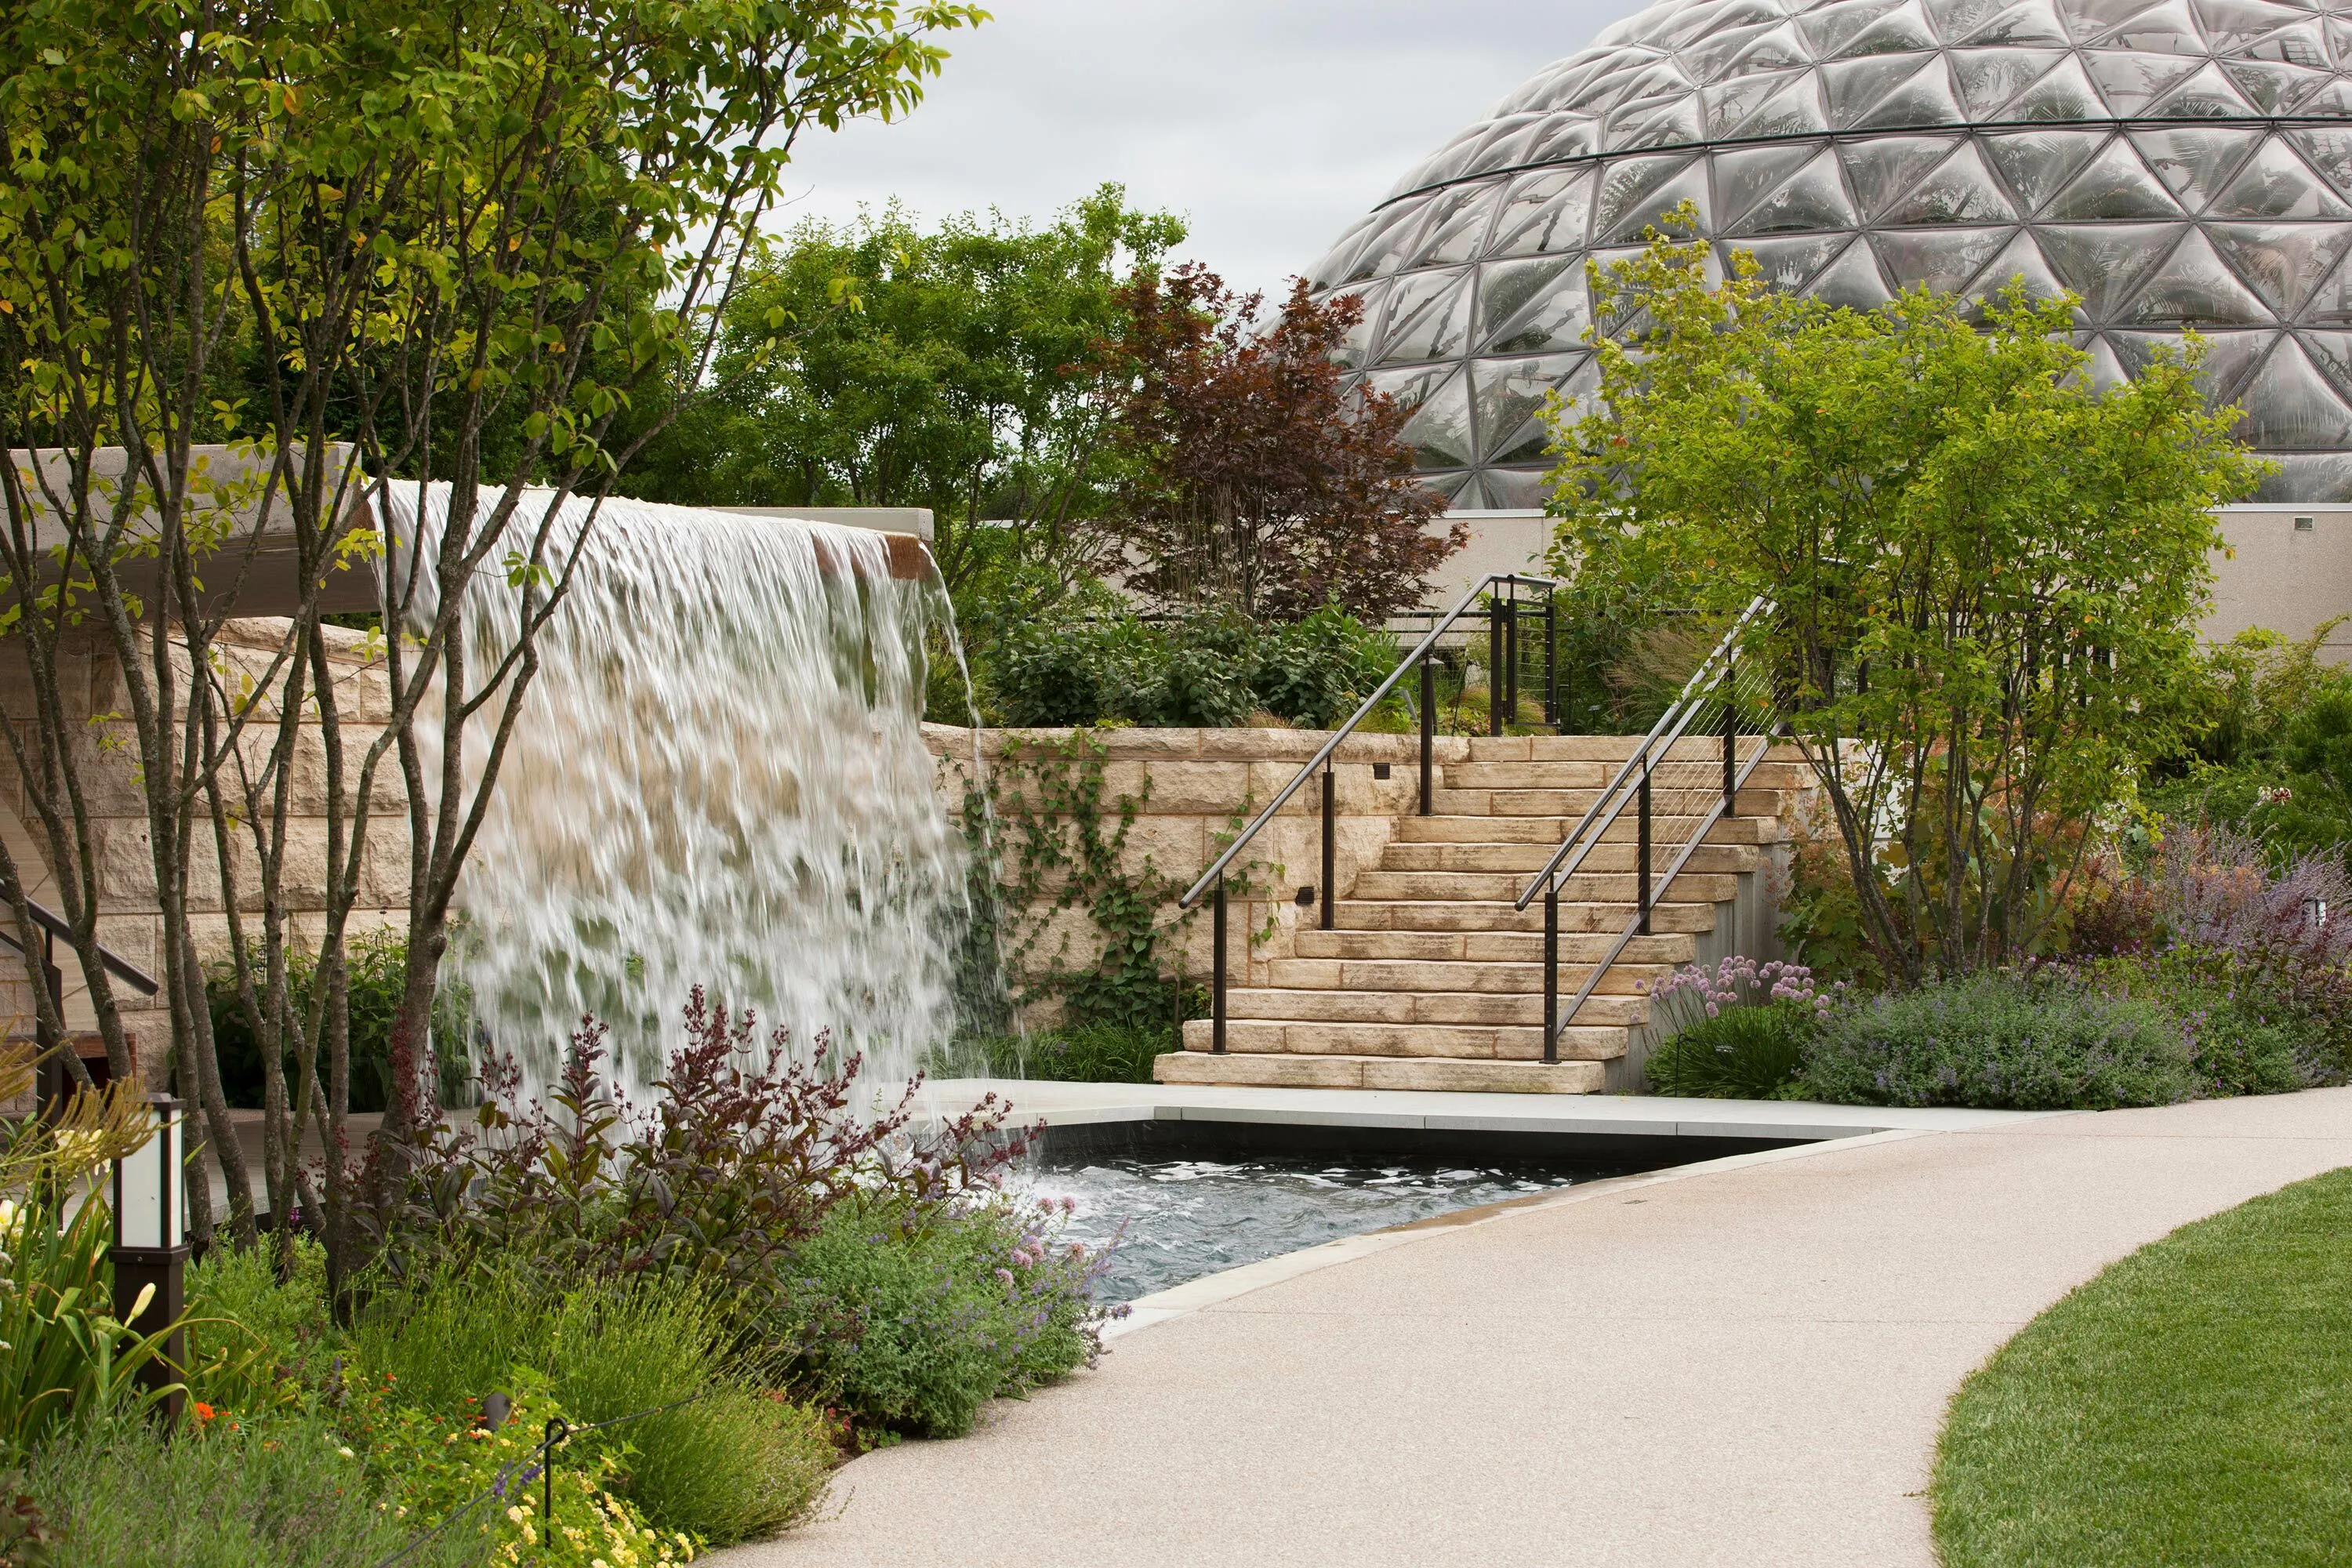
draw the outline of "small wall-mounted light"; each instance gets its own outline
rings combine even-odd
[[[1392,764],[1386,763],[1374,763],[1372,766],[1372,776],[1377,780],[1390,780],[1392,775]]]
[[[114,1163],[111,1192],[114,1234],[110,1257],[113,1267],[115,1316],[135,1333],[148,1334],[183,1317],[187,1243],[184,1223],[184,1103],[169,1095],[151,1095],[144,1101],[152,1131],[143,1143]],[[144,1363],[138,1375],[143,1385],[159,1388],[178,1382],[185,1361],[184,1331],[174,1331],[164,1344],[161,1357]],[[163,1398],[161,1408],[167,1428],[178,1425],[184,1395],[176,1391]]]
[[[2315,529],[2315,518],[2310,516],[2295,516],[2293,520],[2294,531],[2299,532],[2312,532]]]
[[[1302,886],[1297,888],[1295,896],[1295,903],[1301,907],[1308,907],[1316,902],[1316,889],[1311,886]]]

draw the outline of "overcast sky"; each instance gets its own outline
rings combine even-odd
[[[1206,262],[1237,286],[1269,289],[1307,268],[1405,171],[1547,62],[1581,48],[1606,24],[1640,7],[1642,0],[983,0],[996,19],[948,40],[955,54],[912,117],[894,125],[864,123],[802,143],[784,222],[810,214],[838,221],[896,196],[925,219],[991,208],[1040,220],[1108,179],[1125,184],[1135,205],[1177,211],[1192,225],[1185,254]]]

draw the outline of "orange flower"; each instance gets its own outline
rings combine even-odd
[[[206,1403],[199,1401],[194,1403],[193,1407],[199,1422],[209,1421],[215,1417],[216,1413],[214,1407]]]

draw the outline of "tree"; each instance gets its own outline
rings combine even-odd
[[[1165,277],[1139,278],[1120,296],[1130,322],[1106,354],[1118,404],[1116,448],[1122,461],[1121,513],[1129,543],[1142,560],[1130,583],[1173,606],[1295,619],[1333,602],[1370,621],[1419,605],[1425,574],[1468,541],[1465,525],[1429,531],[1444,502],[1415,479],[1412,452],[1400,437],[1408,414],[1382,393],[1347,390],[1336,353],[1364,308],[1354,295],[1318,304],[1298,280],[1274,320],[1258,330],[1262,296],[1236,296],[1207,268],[1189,263]]]
[[[1566,455],[1556,475],[1562,571],[1668,585],[1681,602],[1728,616],[1759,595],[1778,606],[1755,640],[1779,674],[1790,726],[1836,817],[1871,942],[1891,974],[1915,984],[1928,970],[1960,971],[2031,951],[2053,917],[2092,838],[2142,763],[2179,744],[2218,530],[2207,508],[2245,495],[2263,469],[2230,436],[2237,411],[2207,409],[2189,360],[2156,359],[2133,382],[2101,391],[2089,386],[2064,300],[2032,302],[2020,285],[1981,310],[1918,290],[1866,313],[1772,292],[1742,254],[1720,286],[1706,283],[1706,246],[1656,237],[1643,255],[1593,278],[1601,384],[1597,405],[1559,424]]]
[[[925,233],[896,205],[840,228],[811,221],[759,247],[726,314],[707,397],[651,446],[631,484],[647,498],[694,504],[919,506],[934,511],[933,555],[962,613],[1010,597],[1025,614],[1102,564],[1106,498],[1105,408],[1092,359],[1096,344],[1121,330],[1118,288],[1133,270],[1151,267],[1185,232],[1176,217],[1130,209],[1120,186],[1107,184],[1042,227],[964,215]]]
[[[379,794],[397,802],[409,913],[392,1105],[367,1173],[377,1201],[397,1186],[403,1141],[436,1114],[424,1046],[456,885],[536,668],[536,633],[560,608],[604,496],[651,426],[622,416],[698,384],[743,254],[802,130],[908,110],[944,58],[935,35],[982,20],[975,7],[925,0],[504,0],[423,6],[404,0],[28,0],[0,20],[0,446],[42,455],[5,468],[6,631],[28,671],[29,706],[0,716],[111,1058],[127,1068],[119,1014],[96,952],[100,847],[91,836],[94,751],[131,748],[148,827],[176,1068],[227,1169],[238,1235],[253,1237],[251,1200],[218,1081],[192,907],[200,878],[215,879],[234,945],[257,944],[265,961],[235,966],[268,1077],[266,1175],[273,1211],[318,1228],[338,1279],[350,1262],[357,1194],[342,1155],[349,1081],[345,931],[360,897]],[[387,547],[389,718],[343,711],[323,591],[336,573]],[[272,529],[291,536],[293,609],[271,640],[227,648],[220,630]],[[292,776],[315,762],[329,804],[323,895],[314,931],[291,929]],[[124,712],[77,712],[65,653],[98,648],[121,674]],[[486,647],[467,633],[468,605],[503,586],[509,636]],[[307,1121],[324,1124],[327,1190],[317,1202],[294,1159]],[[20,934],[32,933],[24,871],[0,845],[0,876]],[[200,442],[243,442],[230,474],[194,460]],[[288,949],[316,942],[308,992],[289,988]],[[199,1236],[209,1230],[205,1182],[189,1184]]]

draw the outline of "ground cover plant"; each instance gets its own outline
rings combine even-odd
[[[2347,1258],[2352,1258],[2352,1173],[2340,1171],[2299,1184],[2179,1230],[2115,1265],[2038,1317],[1964,1384],[1946,1417],[1932,1488],[1936,1543],[1948,1568],[2012,1568],[2049,1563],[2098,1568],[2167,1563],[2288,1568],[2339,1562],[2352,1527],[2352,1290],[2347,1290]]]
[[[1102,1262],[1056,1237],[1065,1211],[1003,1191],[997,1177],[1023,1141],[993,1100],[927,1131],[911,1125],[911,1097],[869,1110],[855,1072],[819,1040],[802,1049],[695,995],[655,1100],[640,1108],[614,1094],[601,1074],[602,1029],[583,1025],[545,1102],[524,1098],[509,1065],[492,1070],[471,1121],[394,1143],[396,1181],[368,1209],[372,1265],[340,1287],[318,1242],[298,1234],[282,1247],[215,1246],[190,1273],[184,1430],[165,1444],[127,1375],[153,1352],[84,1303],[108,1301],[102,1204],[62,1229],[0,1212],[18,1273],[2,1305],[40,1303],[56,1333],[11,1319],[0,1354],[0,1460],[15,1459],[26,1529],[53,1537],[58,1563],[254,1563],[286,1568],[379,1562],[441,1525],[415,1562],[653,1564],[783,1530],[811,1513],[841,1455],[878,1442],[964,1432],[988,1399],[1023,1394],[1094,1357],[1101,1318],[1088,1289]],[[556,1453],[554,1529],[543,1514],[537,1446],[552,1415],[583,1429]],[[110,1102],[81,1097],[65,1146],[110,1152]],[[50,1138],[36,1125],[0,1152],[0,1178],[28,1179],[23,1138]]]

